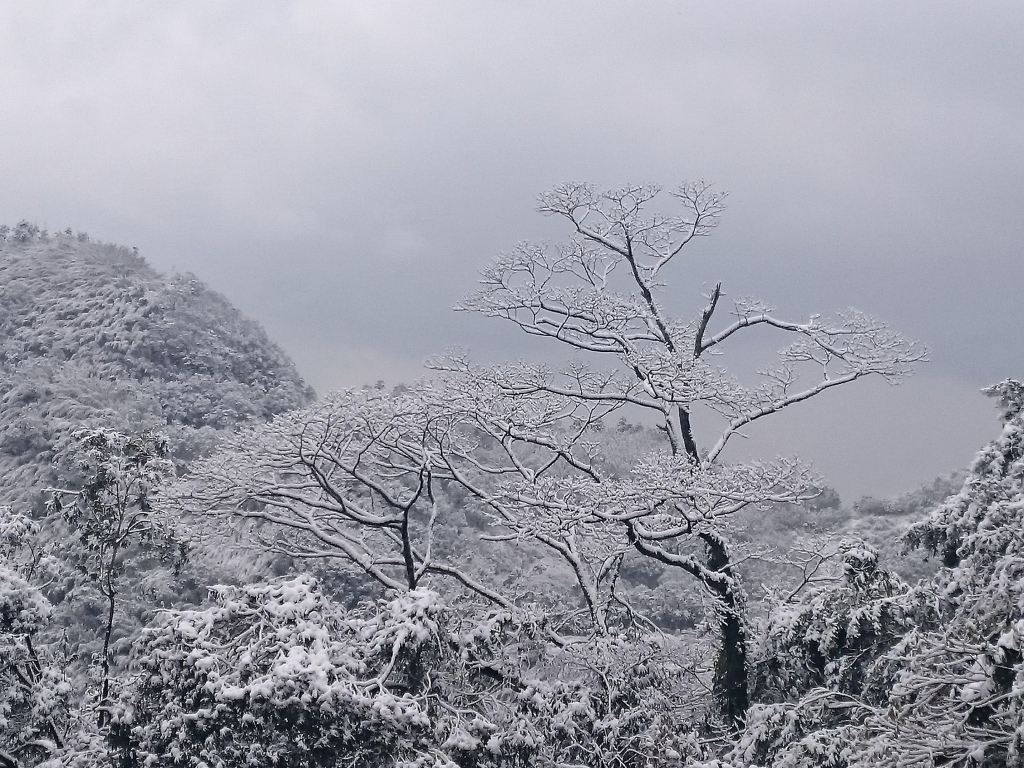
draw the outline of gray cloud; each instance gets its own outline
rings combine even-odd
[[[705,285],[721,279],[731,294],[760,296],[792,316],[853,305],[878,314],[934,349],[928,371],[894,395],[883,387],[828,401],[834,431],[816,430],[824,411],[778,431],[763,449],[828,453],[828,473],[845,493],[891,492],[963,463],[992,429],[978,386],[1022,371],[1022,202],[1024,198],[1024,93],[1017,82],[1024,67],[1024,11],[1018,3],[909,3],[465,2],[31,3],[0,6],[0,220],[30,218],[53,229],[67,226],[140,248],[156,267],[193,270],[265,324],[319,389],[415,376],[420,360],[450,344],[470,345],[484,358],[550,355],[508,331],[449,311],[490,257],[521,239],[555,238],[559,227],[532,212],[535,193],[563,179],[587,179],[603,184],[708,177],[731,191],[730,210],[715,237],[698,244],[673,275],[672,303],[692,308]],[[855,402],[855,420],[840,416]],[[917,451],[902,440],[918,434]]]

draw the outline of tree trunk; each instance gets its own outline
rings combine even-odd
[[[679,407],[678,412],[678,417],[681,435],[683,440],[684,447],[688,456],[692,462],[697,463],[700,461],[698,450],[693,436],[689,412],[686,408]]]
[[[108,611],[104,637],[101,695],[101,705],[98,718],[98,724],[101,729],[110,719],[109,709],[110,653],[110,644],[114,620],[116,591],[113,584],[114,576],[117,566],[118,548],[115,543],[112,556],[106,572],[106,595],[108,599]]]
[[[108,613],[103,646],[103,664],[102,669],[103,677],[101,689],[101,707],[98,719],[98,725],[102,728],[106,723],[110,715],[106,708],[109,703],[110,651],[110,642],[114,617],[115,603],[114,593],[108,595]]]
[[[719,600],[719,618],[720,646],[715,668],[714,683],[714,693],[728,722],[735,727],[742,726],[749,703],[747,642],[746,627],[743,614],[742,598],[739,592],[735,573],[729,565],[728,553],[724,542],[716,536],[706,534],[701,536],[707,548],[707,567],[726,578],[707,585]]]
[[[405,569],[406,580],[409,590],[415,590],[417,583],[415,560],[412,548],[411,537],[409,527],[409,510],[404,510],[403,520],[400,529],[400,533],[402,545],[402,552]]]
[[[699,534],[707,549],[707,559],[703,566],[697,566],[691,558],[677,555],[640,539],[632,527],[628,531],[629,540],[640,553],[674,567],[681,567],[700,581],[702,585],[712,593],[717,603],[720,643],[713,684],[713,693],[723,715],[731,726],[738,728],[742,726],[749,703],[748,678],[747,636],[743,599],[735,571],[729,564],[728,549],[724,539],[712,533]]]

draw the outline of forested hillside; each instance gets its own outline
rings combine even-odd
[[[51,235],[24,221],[14,228],[0,227],[0,504],[13,503],[14,509],[0,507],[0,591],[17,594],[19,581],[4,580],[22,565],[45,584],[48,634],[35,637],[39,644],[59,643],[62,674],[76,697],[81,694],[93,660],[105,656],[116,666],[134,635],[160,605],[187,605],[203,598],[207,582],[240,578],[261,567],[258,553],[232,561],[230,554],[174,542],[179,552],[189,548],[188,568],[182,571],[180,557],[139,530],[124,538],[95,519],[88,526],[53,508],[52,486],[74,491],[89,479],[88,436],[132,435],[170,461],[167,473],[182,471],[189,461],[212,450],[223,436],[242,425],[263,421],[311,401],[313,394],[282,350],[270,341],[261,327],[192,275],[161,275],[132,249],[91,241],[86,235],[67,232]],[[24,621],[24,615],[0,599],[0,621]],[[11,689],[0,694],[0,724],[18,722],[5,719]],[[28,560],[20,547],[29,531],[33,532]],[[0,641],[0,654],[18,654],[18,647]],[[131,589],[100,580],[103,572]],[[112,560],[100,557],[116,539]],[[108,615],[109,605],[117,597],[117,610]]]
[[[161,276],[131,249],[89,241],[89,237],[68,232],[50,235],[25,221],[14,228],[0,227],[0,500],[24,499],[55,480],[72,432],[83,427],[109,427],[132,431],[159,429],[168,434],[174,455],[183,461],[209,448],[218,430],[269,417],[311,401],[312,394],[287,357],[256,324],[192,275]]]

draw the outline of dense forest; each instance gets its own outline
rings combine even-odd
[[[307,404],[313,397],[281,350],[254,323],[191,275],[160,276],[132,250],[90,241],[84,233],[49,234],[24,221],[15,228],[0,227],[0,474],[4,477],[0,500],[26,500],[57,479],[52,470],[59,466],[73,431],[93,425],[138,432],[159,428],[171,441],[175,456],[185,461],[209,448],[218,431]]]
[[[314,395],[263,331],[194,277],[158,275],[136,253],[68,232],[52,235],[26,223],[0,230],[0,623],[0,766],[19,766],[361,766],[438,768],[1016,766],[1024,759],[1024,517],[1024,384],[1006,380],[986,390],[999,407],[1003,428],[966,470],[896,498],[845,504],[798,458],[730,461],[729,442],[781,411],[871,376],[898,382],[928,357],[926,349],[859,311],[792,321],[757,300],[727,301],[716,284],[689,319],[670,316],[660,299],[685,246],[713,231],[725,198],[705,184],[604,191],[574,183],[542,195],[539,210],[567,224],[569,236],[559,247],[522,244],[494,261],[458,309],[503,321],[566,350],[563,368],[525,363],[481,367],[459,353],[433,359],[423,381]],[[725,366],[732,337],[764,330],[788,339],[777,360],[746,383]]]

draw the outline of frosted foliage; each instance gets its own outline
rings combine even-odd
[[[525,674],[540,661],[530,661],[534,630],[511,615],[496,613],[469,628],[461,626],[433,591],[416,590],[348,613],[325,597],[310,578],[301,577],[264,585],[215,588],[213,606],[205,610],[169,612],[139,638],[135,653],[137,674],[124,693],[114,723],[142,765],[230,766],[253,765],[310,766],[552,766],[585,761],[585,765],[646,766],[670,750],[677,754],[693,747],[661,700],[659,711],[653,711],[648,677],[667,674],[652,662],[666,654],[663,648],[603,645],[575,658],[589,670],[599,669],[624,685],[610,703],[606,691],[589,689],[584,679],[532,680]]]
[[[1008,381],[986,390],[998,400],[1005,424],[1000,435],[978,454],[960,490],[907,532],[907,545],[927,548],[945,564],[932,578],[909,588],[858,554],[859,565],[832,585],[810,591],[794,604],[781,605],[772,616],[766,633],[761,702],[753,707],[732,758],[738,764],[857,767],[880,766],[1018,766],[1024,759],[1024,511],[1024,418],[1020,383]]]
[[[53,608],[40,587],[40,577],[45,578],[50,568],[50,556],[37,542],[38,526],[33,521],[7,507],[0,507],[0,609],[0,753],[24,752],[44,755],[61,745],[69,727],[69,713],[72,688],[63,668],[63,659],[40,638],[53,616]]]

